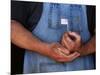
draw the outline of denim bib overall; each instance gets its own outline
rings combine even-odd
[[[44,3],[43,8],[43,12],[41,18],[36,27],[32,32],[34,36],[35,35],[36,36],[43,41],[46,42],[50,43],[51,42],[59,42],[61,40],[61,36],[62,36],[64,32],[69,31],[73,31],[77,32],[81,35],[82,39],[82,42],[87,43],[90,38],[90,34],[88,30],[87,18],[86,13],[86,7],[82,5],[71,5],[63,4],[59,4],[51,3],[53,4],[48,3]],[[71,62],[62,63],[58,63],[55,61],[39,54],[34,52],[26,51],[24,61],[24,73],[33,73],[50,72],[58,72],[65,71],[82,70],[92,69],[94,68],[93,57],[90,55],[82,57],[80,57]],[[65,20],[65,22],[61,22],[61,19]]]

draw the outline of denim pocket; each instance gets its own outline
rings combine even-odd
[[[48,15],[48,27],[52,29],[60,29],[68,27],[65,25],[61,25],[61,13],[62,15],[61,11],[62,13],[61,9],[61,5],[56,3],[52,3],[50,6],[50,9]],[[65,16],[65,15],[64,14],[64,16]]]

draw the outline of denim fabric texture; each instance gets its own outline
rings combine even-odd
[[[33,31],[32,30],[33,35],[37,36],[38,38],[45,42],[51,43],[52,42],[58,42],[60,41],[62,36],[64,32],[68,31],[72,31],[77,32],[81,35],[82,39],[82,42],[87,43],[90,38],[90,34],[88,30],[87,19],[86,13],[86,9],[85,5],[80,5],[68,4],[64,4],[48,3],[44,3],[43,8],[43,12],[41,18],[36,27]],[[22,72],[27,73],[34,73],[51,72],[55,72],[68,71],[85,70],[93,69],[94,67],[94,65],[93,56],[91,55],[80,57],[71,62],[62,63],[58,63],[55,61],[39,54],[34,52],[26,51],[24,61],[24,71]],[[61,19],[67,19],[68,21],[68,23],[63,25],[62,23],[61,25]]]

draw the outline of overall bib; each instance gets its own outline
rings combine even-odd
[[[90,34],[88,30],[87,18],[86,13],[86,7],[82,5],[72,5],[62,4],[48,3],[44,3],[43,8],[43,10],[41,18],[38,23],[36,27],[32,32],[34,36],[36,36],[40,39],[45,42],[51,43],[52,42],[58,42],[60,41],[62,36],[64,32],[69,31],[73,31],[77,32],[81,35],[82,39],[83,44],[84,43],[88,42],[88,41],[90,38]],[[92,69],[94,68],[94,64],[93,57],[92,55],[84,56],[85,57],[80,57],[71,62],[62,63],[58,63],[55,61],[39,54],[34,52],[28,51],[26,51],[24,61],[24,73],[33,73],[50,72],[56,72],[67,71],[84,70]]]

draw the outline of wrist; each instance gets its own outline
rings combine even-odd
[[[48,56],[49,53],[50,55],[49,43],[41,42],[39,42],[36,46],[35,50],[34,51],[43,55]]]
[[[80,56],[83,56],[88,55],[88,48],[85,47],[85,45],[83,46],[81,46],[78,51],[80,54]]]

